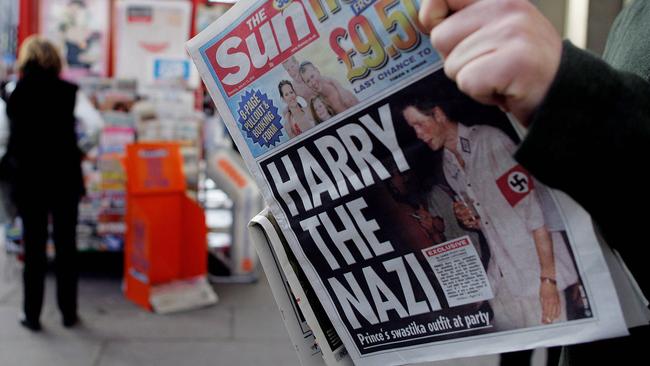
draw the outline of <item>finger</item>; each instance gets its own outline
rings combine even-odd
[[[552,318],[550,316],[549,306],[546,300],[542,300],[542,322],[543,324],[547,324],[551,322],[552,320]]]
[[[492,52],[482,55],[466,64],[457,72],[455,80],[459,89],[480,103],[497,106],[503,110],[511,112],[517,120],[525,123],[537,104],[535,101],[542,99],[538,94],[545,95],[546,89],[535,90],[530,88],[535,83],[529,79],[533,76],[519,72],[525,69],[530,69],[530,58],[534,55],[526,54],[521,44],[513,43]]]
[[[560,311],[559,298],[557,294],[553,294],[548,300],[548,312],[549,320],[553,321],[558,319],[560,314]]]
[[[506,43],[512,34],[510,30],[515,28],[508,19],[503,19],[498,22],[487,24],[469,35],[458,43],[446,57],[444,66],[445,72],[450,79],[455,80],[456,76],[462,67],[475,59],[487,54],[495,51]]]
[[[551,85],[549,82],[553,80],[556,71],[559,66],[559,59],[557,59],[557,66],[553,68],[545,68],[539,63],[539,59],[548,59],[546,58],[541,58],[520,48],[513,46],[507,51],[511,58],[516,54],[523,54],[517,59],[518,63],[511,70],[511,75],[510,82],[503,86],[499,93],[505,97],[506,108],[521,122],[526,126],[530,115],[543,99]],[[535,70],[552,70],[552,73],[544,75],[544,72],[535,72]],[[520,73],[515,76],[515,72],[526,68],[530,72]],[[540,84],[536,82],[541,79],[550,81],[546,84]]]
[[[458,88],[466,94],[483,104],[495,105],[504,108],[508,108],[507,101],[507,91],[515,75],[518,60],[511,57],[509,50],[499,49],[482,55],[463,65],[457,73],[455,78]]]
[[[424,26],[427,31],[431,31],[434,27],[444,20],[451,12],[460,10],[473,3],[478,0],[423,0],[418,16],[420,23]]]
[[[472,216],[470,212],[466,209],[464,209],[460,211],[459,214],[463,221],[468,221],[468,222],[472,220]]]
[[[449,16],[431,31],[431,43],[442,56],[446,58],[456,45],[476,31],[487,25],[496,22],[500,22],[502,18],[515,9],[506,7],[506,2],[478,1]],[[510,3],[519,3],[516,1],[510,1]]]
[[[544,311],[547,320],[549,323],[553,321],[555,318],[554,312],[554,307],[552,301],[548,300],[546,300],[546,304],[545,313]]]
[[[554,319],[559,319],[561,314],[561,302],[559,301],[559,297],[557,297],[555,298],[554,311]]]
[[[429,32],[436,26],[446,18],[450,11],[449,7],[446,0],[423,0],[419,11],[418,18],[423,27]]]
[[[447,3],[449,7],[452,11],[457,11],[462,9],[474,3],[479,0],[447,0]]]

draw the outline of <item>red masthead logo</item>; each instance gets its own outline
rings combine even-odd
[[[286,3],[279,11],[272,1],[267,1],[229,33],[205,51],[210,64],[222,85],[224,90],[229,97],[241,90],[278,64],[282,62],[319,37],[310,17],[301,1],[294,0]]]

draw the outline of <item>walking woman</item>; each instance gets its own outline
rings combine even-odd
[[[78,323],[77,306],[77,270],[76,229],[79,200],[84,193],[81,165],[82,154],[77,145],[74,114],[77,86],[59,78],[62,66],[61,58],[56,48],[48,41],[36,35],[26,39],[21,47],[17,62],[20,78],[7,103],[7,113],[10,123],[10,134],[7,150],[2,162],[2,176],[10,181],[11,195],[23,223],[24,255],[25,264],[23,276],[24,290],[24,314],[20,324],[33,331],[41,330],[40,315],[43,301],[44,285],[47,264],[46,247],[50,217],[52,225],[52,237],[56,248],[55,267],[57,286],[57,299],[64,326],[70,327]]]

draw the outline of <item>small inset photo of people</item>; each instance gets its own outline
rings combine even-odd
[[[297,136],[315,126],[315,122],[308,108],[306,108],[300,103],[292,82],[288,80],[281,80],[278,85],[278,90],[286,106],[282,115],[285,130],[288,134],[290,138]]]
[[[315,64],[310,61],[298,61],[297,57],[293,56],[283,62],[282,66],[289,75],[290,79],[281,80],[278,84],[278,91],[285,105],[282,113],[284,128],[291,139],[296,136],[323,122],[355,105],[359,102],[355,95],[350,91],[342,86],[337,80],[323,75]]]

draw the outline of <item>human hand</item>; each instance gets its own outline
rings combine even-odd
[[[580,301],[582,299],[582,295],[580,287],[581,285],[578,283],[575,284],[570,286],[570,292],[569,290],[570,296],[572,301],[576,303]]]
[[[436,216],[432,217],[432,225],[435,230],[440,232],[444,232],[445,230],[445,224],[443,219],[439,216]]]
[[[293,123],[292,126],[292,131],[295,137],[301,134],[302,132],[300,128],[297,123]]]
[[[456,82],[460,90],[481,103],[499,106],[502,110],[511,112],[524,126],[528,125],[531,114],[539,106],[549,89],[559,67],[562,49],[561,38],[551,23],[528,0],[423,0],[419,15],[420,22],[430,32],[432,44],[443,57],[445,73]]]
[[[467,228],[476,230],[480,229],[480,217],[476,216],[468,206],[464,202],[460,201],[453,201],[453,210],[456,217],[461,224]]]
[[[542,324],[549,324],[558,319],[561,311],[560,307],[560,303],[559,294],[556,284],[548,281],[542,281],[540,285],[540,300],[542,307]]]

